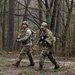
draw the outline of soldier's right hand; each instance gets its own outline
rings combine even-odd
[[[20,39],[20,36],[19,36],[15,39]]]
[[[16,39],[16,42],[20,42],[20,40],[18,39]]]
[[[31,48],[35,51],[38,50],[38,45],[35,45]]]

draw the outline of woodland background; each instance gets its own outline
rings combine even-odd
[[[12,51],[13,49],[13,51],[17,50],[17,52],[20,48],[20,44],[15,41],[21,28],[21,24],[23,20],[27,20],[29,22],[29,26],[32,30],[36,32],[37,33],[33,36],[35,42],[38,40],[35,40],[37,38],[38,39],[40,28],[39,28],[42,22],[45,21],[49,24],[48,25],[49,29],[51,29],[54,35],[55,35],[57,40],[56,41],[56,45],[54,51],[54,53],[59,55],[66,56],[75,56],[75,0],[0,0],[0,50],[7,50],[5,51],[9,50]]]

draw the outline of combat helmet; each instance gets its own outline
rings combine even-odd
[[[28,21],[24,21],[23,20],[22,25],[25,24],[28,26],[28,24],[29,26]]]
[[[47,24],[48,23],[44,22],[40,25],[43,26],[47,26]]]
[[[48,23],[44,22],[42,23],[40,28],[43,28],[45,25],[47,28],[47,24]]]

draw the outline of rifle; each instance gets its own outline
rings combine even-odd
[[[42,34],[39,39],[39,42],[45,42],[45,40],[48,36],[44,34]]]
[[[22,40],[20,41],[21,38],[18,36],[16,39],[17,42],[22,42],[23,46],[26,42],[26,40]]]

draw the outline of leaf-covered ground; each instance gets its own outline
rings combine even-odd
[[[35,63],[35,65],[36,66],[32,67],[27,66],[29,65],[29,61],[27,57],[24,58],[26,59],[23,59],[19,67],[18,68],[13,66],[12,64],[15,63],[18,57],[18,55],[19,53],[14,54],[16,53],[12,54],[14,53],[10,52],[5,53],[7,52],[3,53],[4,52],[0,53],[0,75],[75,75],[75,58],[71,57],[73,58],[65,57],[66,58],[61,57],[57,57],[55,58],[59,64],[60,66],[60,68],[56,70],[52,69],[54,68],[54,66],[47,58],[45,61],[44,67],[42,71],[39,71],[37,70],[39,66],[38,60],[39,62],[38,58],[40,57],[35,58],[37,57],[34,56],[35,61],[34,59]]]

